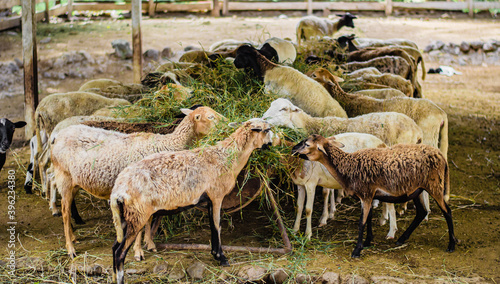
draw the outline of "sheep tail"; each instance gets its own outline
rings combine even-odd
[[[110,203],[113,219],[116,231],[116,238],[118,243],[121,243],[123,241],[124,233],[124,229],[126,225],[126,224],[123,219],[124,213],[123,204],[123,200],[120,196],[116,198],[111,198]]]
[[[444,180],[444,191],[445,189],[444,196],[444,200],[447,204],[450,198],[450,191],[449,174],[449,170],[448,163],[445,163]]]
[[[417,67],[419,63],[421,63],[422,73],[422,80],[425,80],[426,76],[426,70],[424,60],[422,55],[421,54],[417,61]]]

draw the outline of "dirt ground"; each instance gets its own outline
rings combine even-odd
[[[396,247],[393,240],[384,240],[388,226],[374,226],[375,240],[374,246],[363,250],[361,259],[350,259],[350,253],[356,238],[359,204],[346,198],[335,219],[322,228],[314,227],[312,240],[308,243],[303,237],[290,235],[294,248],[293,253],[285,256],[264,254],[227,253],[233,266],[226,269],[218,268],[208,252],[163,251],[158,253],[146,252],[146,262],[133,262],[133,253],[129,253],[126,263],[130,282],[156,283],[164,280],[165,275],[149,274],[158,263],[168,263],[168,271],[175,271],[186,267],[197,259],[207,264],[206,281],[222,280],[243,265],[251,264],[270,269],[282,267],[294,274],[301,273],[319,275],[327,271],[339,272],[343,277],[356,274],[369,279],[373,276],[393,276],[408,282],[457,283],[500,283],[500,125],[500,66],[454,66],[462,75],[448,77],[441,75],[429,75],[422,83],[425,97],[435,102],[447,112],[449,117],[449,159],[452,196],[450,202],[459,243],[454,253],[445,252],[447,244],[447,227],[439,209],[433,203],[429,221],[422,223],[403,247]],[[24,177],[23,168],[28,165],[29,151],[22,139],[22,131],[18,131],[15,142],[0,176],[0,206],[6,213],[8,205],[8,173],[15,170],[16,198],[15,208],[16,256],[19,268],[13,278],[8,276],[9,267],[0,264],[0,282],[38,282],[43,283],[72,282],[105,283],[110,280],[107,274],[86,277],[76,276],[66,270],[73,264],[65,254],[62,218],[50,216],[47,201],[37,194],[26,195],[23,189]],[[188,45],[201,45],[206,48],[216,41],[228,38],[262,41],[271,36],[295,38],[296,17],[281,19],[270,17],[241,18],[179,17],[142,20],[143,50],[170,47],[177,53]],[[361,17],[355,21],[356,29],[344,29],[342,33],[354,32],[361,37],[388,38],[406,38],[415,41],[421,49],[434,40],[459,43],[465,41],[499,39],[500,26],[496,20],[468,20]],[[105,20],[49,25],[39,24],[39,39],[51,36],[51,42],[38,45],[40,61],[54,58],[68,51],[84,50],[93,55],[112,54],[111,40],[116,39],[131,40],[130,20]],[[98,264],[111,271],[111,247],[115,235],[107,203],[82,192],[76,201],[86,225],[73,225],[79,242],[75,246],[78,256],[74,262],[78,265]],[[267,218],[273,214],[264,203],[255,202],[240,213],[224,216],[222,238],[226,245],[281,246],[278,229]],[[164,224],[158,242],[196,243],[209,244],[209,231],[207,218],[198,211],[170,220],[170,227]],[[15,58],[22,58],[21,37],[12,33],[0,32],[0,61],[11,61]],[[14,120],[23,119],[22,95],[0,100],[0,116]],[[5,212],[0,217],[0,258],[8,262],[9,221]],[[42,97],[50,93],[77,90],[83,79],[65,79],[56,86],[40,90]],[[280,202],[287,227],[293,227],[294,207],[290,198],[283,197]],[[95,78],[113,78],[126,82],[132,82],[132,71],[124,68],[111,74],[96,74]],[[398,220],[398,237],[411,221],[415,210],[411,209]],[[35,261],[43,262],[43,268],[32,269],[22,262],[34,261],[25,257],[36,257]],[[316,226],[320,213],[320,198],[317,198],[313,221]],[[437,67],[439,63],[426,61],[426,67]]]

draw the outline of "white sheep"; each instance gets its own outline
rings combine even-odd
[[[110,203],[117,235],[117,239],[113,246],[113,280],[117,280],[119,284],[123,283],[125,257],[129,248],[136,238],[140,239],[140,232],[153,214],[164,212],[179,212],[206,200],[208,202],[211,233],[212,254],[223,266],[230,265],[222,250],[220,234],[220,217],[222,200],[235,186],[236,178],[247,162],[253,150],[263,147],[271,143],[271,136],[270,125],[261,119],[253,119],[246,122],[226,139],[212,146],[177,152],[163,152],[149,156],[138,162],[130,165],[119,174],[112,192]]]
[[[370,246],[373,239],[372,224],[371,225],[372,213],[371,205],[374,198],[384,202],[400,203],[413,200],[416,207],[416,214],[415,218],[408,228],[397,241],[398,246],[403,244],[415,229],[427,215],[426,210],[420,201],[419,196],[424,190],[435,199],[445,218],[448,226],[449,240],[447,251],[453,252],[457,241],[454,235],[454,231],[451,210],[447,204],[450,192],[449,173],[448,163],[442,153],[437,149],[431,146],[423,144],[399,144],[389,148],[375,148],[359,150],[353,153],[347,153],[338,148],[345,146],[335,140],[331,142],[319,135],[315,134],[293,147],[292,154],[298,155],[302,158],[322,163],[341,185],[348,195],[354,195],[360,199],[362,212],[360,216],[358,238],[356,246],[352,253],[351,257],[360,257],[360,253],[363,248]],[[367,227],[367,237],[363,243],[363,234],[365,226]]]
[[[386,39],[364,38],[355,38],[353,41],[357,48],[361,49],[367,47],[379,47],[391,45],[399,45],[412,47],[418,49],[418,47],[416,43],[410,40],[406,39],[393,38],[391,39]]]
[[[109,199],[116,177],[129,164],[139,160],[150,154],[168,150],[173,151],[185,149],[196,139],[208,133],[222,116],[208,107],[200,107],[195,110],[182,109],[186,116],[173,133],[165,135],[146,133],[125,134],[79,125],[70,126],[60,131],[52,146],[51,156],[54,169],[55,182],[61,196],[62,213],[68,253],[72,258],[76,255],[73,243],[75,237],[71,228],[69,207],[77,191],[77,185],[98,198]],[[141,258],[144,252],[136,250],[136,257]],[[151,240],[147,247],[154,246]]]
[[[322,117],[327,116],[347,117],[346,113],[340,106],[328,93],[322,86],[304,74],[291,67],[285,66],[280,66],[271,62],[262,55],[254,48],[250,46],[241,46],[237,51],[237,55],[233,64],[238,68],[252,68],[257,76],[264,78],[266,92],[273,93],[281,97],[289,98],[292,102],[300,107],[309,114]]]
[[[276,62],[281,64],[292,65],[296,58],[297,53],[294,45],[291,41],[275,37],[273,37],[266,40],[258,49],[261,54],[265,55],[268,59],[273,60],[264,53],[268,53],[276,56]]]
[[[306,41],[313,37],[333,36],[333,34],[340,30],[344,26],[354,28],[353,18],[354,19],[358,18],[348,12],[343,15],[336,15],[341,17],[335,21],[330,20],[326,18],[321,18],[314,16],[308,16],[301,18],[296,27],[297,42],[300,47],[302,40]]]

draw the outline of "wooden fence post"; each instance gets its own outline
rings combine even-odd
[[[468,4],[468,8],[469,12],[468,11],[469,17],[472,17],[473,19],[474,15],[474,0],[467,0]]]
[[[149,17],[153,17],[155,15],[155,11],[154,0],[149,0],[148,3],[148,13]]]
[[[67,14],[68,20],[71,20],[72,16],[73,8],[73,0],[68,0],[67,5]]]
[[[219,17],[220,15],[220,9],[219,0],[213,0],[212,3],[213,3],[212,8],[211,15],[214,17]]]
[[[386,16],[390,16],[391,15],[393,11],[392,0],[386,0],[385,13]]]
[[[50,19],[50,14],[49,1],[51,0],[44,0],[45,5],[44,18],[45,18],[44,21],[45,23],[49,23]]]
[[[35,1],[29,0],[22,0],[22,34],[23,56],[24,71],[25,113],[25,120],[28,124],[25,128],[25,139],[28,140],[33,137],[35,128],[35,111],[38,104],[38,86],[37,57],[36,34],[35,4],[36,5]]]
[[[307,13],[308,15],[312,15],[313,13],[313,0],[308,0],[307,7]]]
[[[132,0],[132,6],[131,10],[132,14],[132,35],[133,57],[133,75],[134,83],[140,83],[142,76],[142,44],[141,27],[142,5],[141,0]]]
[[[229,0],[223,0],[222,15],[225,16],[227,15],[229,11],[228,6],[228,4]]]

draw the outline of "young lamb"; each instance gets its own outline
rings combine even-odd
[[[312,161],[305,160],[291,175],[293,181],[297,186],[298,191],[297,204],[297,214],[293,229],[294,232],[298,232],[300,228],[300,222],[304,205],[305,198],[307,197],[306,210],[306,229],[305,234],[308,239],[310,239],[312,232],[311,220],[314,197],[317,186],[322,186],[324,201],[323,212],[320,219],[320,227],[326,224],[328,218],[333,219],[336,209],[334,189],[342,191],[342,187],[321,163]],[[347,152],[354,152],[361,149],[387,147],[385,143],[373,135],[361,133],[344,133],[333,136],[338,141],[347,146],[343,150]],[[390,219],[390,229],[386,237],[388,239],[393,239],[397,229],[395,208],[393,204],[384,203],[384,212],[380,219],[380,223],[385,224],[386,219]],[[331,193],[330,200],[330,214],[328,211],[328,197]]]
[[[360,199],[362,212],[360,217],[358,238],[356,246],[352,253],[351,257],[360,257],[360,253],[363,248],[370,246],[373,239],[372,224],[372,212],[371,205],[373,200],[377,199],[383,202],[400,203],[413,199],[416,209],[416,216],[408,228],[397,241],[398,246],[403,244],[426,216],[427,212],[418,197],[424,190],[435,199],[445,218],[448,226],[449,240],[447,251],[451,252],[455,250],[456,240],[454,233],[451,210],[447,204],[450,192],[449,185],[449,171],[446,159],[438,149],[424,144],[401,144],[388,148],[379,148],[365,149],[352,153],[347,153],[338,148],[345,146],[335,141],[331,142],[321,136],[315,134],[295,146],[292,150],[292,154],[298,154],[301,158],[321,162],[342,186],[347,195],[355,195]],[[367,230],[367,237],[363,243],[363,232],[366,224]]]
[[[300,47],[301,43],[301,40],[307,41],[312,37],[316,37],[331,36],[338,31],[344,26],[354,28],[353,18],[354,19],[358,18],[348,12],[344,15],[336,14],[340,18],[335,21],[330,20],[325,18],[321,18],[314,16],[308,16],[301,18],[296,27],[297,42]]]
[[[71,228],[69,207],[77,191],[77,185],[98,198],[109,199],[116,177],[129,164],[139,160],[148,155],[162,151],[176,151],[183,150],[195,140],[208,133],[222,116],[208,107],[200,107],[195,110],[182,109],[186,116],[173,133],[165,135],[146,133],[125,134],[79,125],[67,127],[61,131],[52,146],[52,164],[54,168],[55,182],[61,196],[62,213],[68,253],[72,258],[76,255],[73,243],[75,237]],[[143,251],[136,251],[136,256],[143,256]],[[149,242],[148,247],[152,246]]]
[[[140,238],[140,232],[150,218],[155,212],[164,213],[176,213],[192,207],[203,201],[208,201],[211,233],[212,255],[224,266],[230,265],[222,250],[220,232],[220,217],[222,200],[235,186],[236,178],[247,162],[253,150],[267,146],[271,143],[272,134],[269,124],[260,119],[253,119],[246,122],[226,139],[212,146],[177,152],[163,152],[149,156],[138,162],[130,165],[123,170],[119,175],[112,191],[110,204],[117,235],[113,248],[113,279],[119,283],[123,283],[125,257],[132,243],[136,238]]]
[[[418,126],[422,129],[423,133],[422,143],[433,146],[440,149],[444,156],[447,157],[448,145],[448,122],[447,115],[441,108],[431,101],[427,99],[418,98],[398,97],[382,100],[364,96],[363,95],[346,93],[337,82],[336,77],[327,70],[322,67],[313,72],[312,76],[325,87],[332,96],[339,101],[346,111],[349,117],[353,117],[374,112],[392,111],[405,114],[414,120]]]
[[[16,128],[21,128],[25,126],[27,122],[19,121],[14,123],[6,118],[1,118],[0,121],[0,170],[2,169],[5,163],[6,159],[6,153],[10,146],[12,142],[14,132]]]
[[[328,116],[347,117],[346,113],[321,85],[307,76],[292,67],[284,66],[280,66],[271,62],[262,55],[254,48],[250,46],[241,46],[237,51],[237,55],[233,64],[238,68],[252,68],[258,77],[263,77],[266,91],[277,94],[279,96],[289,98],[292,102],[300,107],[309,114],[316,116]]]

